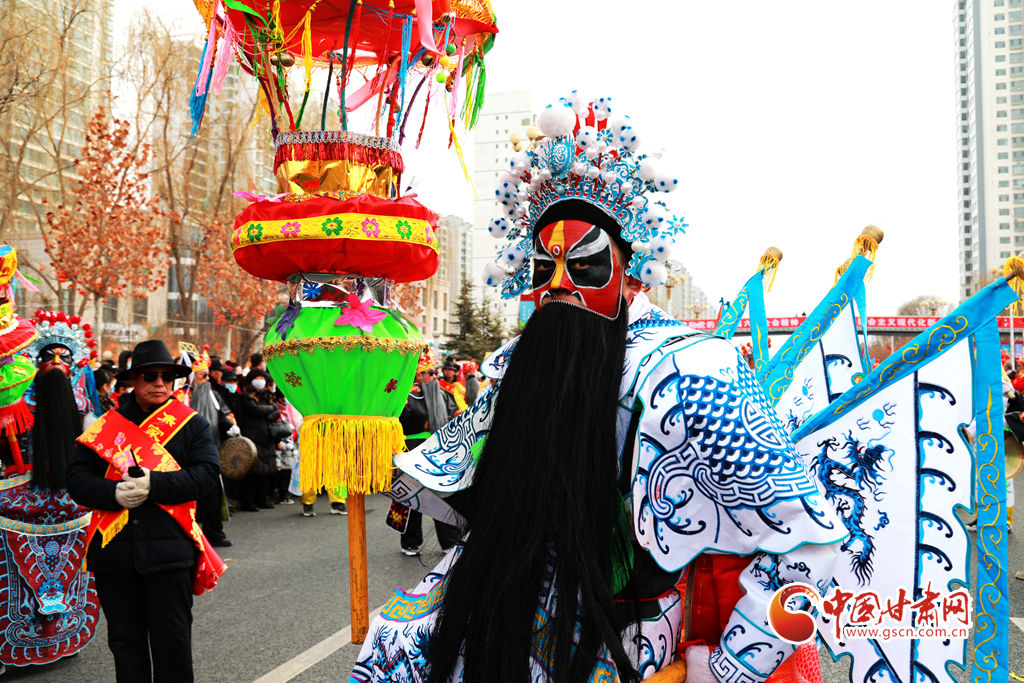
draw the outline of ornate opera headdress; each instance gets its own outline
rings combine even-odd
[[[207,344],[203,346],[203,350],[201,354],[196,355],[192,362],[191,367],[193,373],[209,369],[211,365],[211,359],[208,353],[210,346]]]
[[[434,369],[436,366],[436,361],[433,349],[427,347],[420,355],[416,372],[418,373]]]
[[[496,198],[503,208],[503,215],[490,220],[488,232],[497,239],[506,238],[511,242],[499,253],[497,263],[485,265],[483,277],[485,284],[502,287],[502,298],[515,298],[531,287],[530,264],[537,221],[549,207],[561,201],[582,200],[600,209],[620,226],[622,240],[631,244],[633,253],[626,272],[652,287],[664,284],[670,268],[678,267],[670,260],[675,238],[686,226],[682,219],[669,215],[666,205],[647,196],[655,192],[671,192],[679,186],[677,178],[662,168],[659,153],[639,154],[640,139],[627,116],[612,117],[611,98],[600,98],[588,104],[574,92],[544,109],[539,117],[539,127],[546,137],[533,151],[519,151],[511,157],[509,170],[499,176]]]
[[[82,323],[80,316],[74,315],[69,316],[61,311],[49,311],[37,310],[36,315],[36,331],[38,336],[29,346],[27,350],[33,360],[38,362],[40,353],[45,347],[55,344],[63,345],[71,351],[74,364],[82,369],[89,364],[91,359],[97,357],[98,353],[95,349],[97,343],[89,323]]]

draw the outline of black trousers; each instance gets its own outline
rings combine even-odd
[[[406,549],[418,549],[423,545],[422,522],[422,513],[413,509],[410,513],[406,532],[401,535],[401,548]],[[439,521],[435,519],[434,524],[438,541],[442,549],[446,551],[461,539],[462,534],[459,528]]]
[[[288,489],[291,479],[292,471],[289,467],[288,469],[282,469],[274,473],[274,487],[271,492],[279,499],[283,500],[290,497]]]
[[[188,683],[194,682],[191,639],[192,611],[191,568],[184,568],[149,574],[140,574],[134,570],[126,575],[98,572],[94,574],[97,593],[108,628],[108,644],[114,656],[117,683]]]
[[[219,480],[214,487],[205,495],[197,500],[196,521],[201,525],[204,535],[211,541],[224,540],[226,536],[223,530],[223,521],[221,517],[221,500],[222,490]]]
[[[267,474],[251,472],[237,482],[238,501],[243,504],[252,504],[261,505],[266,503],[268,494],[273,483],[272,475],[268,473]]]

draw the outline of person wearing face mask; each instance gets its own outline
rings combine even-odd
[[[238,482],[239,510],[251,512],[274,507],[267,498],[277,470],[276,450],[269,436],[269,426],[280,418],[280,414],[275,404],[270,375],[262,369],[252,369],[247,377],[247,386],[238,395],[236,401],[236,417],[242,436],[249,438],[256,446],[258,457],[250,473]]]

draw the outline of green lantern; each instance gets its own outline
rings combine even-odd
[[[398,314],[383,307],[367,304],[363,307],[380,321],[373,323],[369,333],[352,324],[339,324],[339,312],[348,309],[305,307],[294,318],[293,327],[277,325],[267,333],[264,357],[284,396],[305,416],[301,434],[301,490],[333,489],[342,486],[353,492],[368,493],[390,490],[393,454],[404,450],[403,432],[398,419],[412,385],[420,352],[426,347],[417,328]]]

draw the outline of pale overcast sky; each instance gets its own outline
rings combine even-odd
[[[867,223],[879,223],[886,233],[868,295],[870,314],[892,314],[900,303],[920,294],[935,294],[950,302],[957,301],[957,176],[952,3],[935,0],[864,0],[836,3],[807,0],[767,3],[757,0],[710,3],[703,0],[647,0],[635,2],[493,1],[501,33],[487,59],[488,91],[532,89],[535,111],[574,89],[592,97],[609,96],[640,132],[646,149],[666,147],[665,161],[676,168],[682,189],[669,196],[671,206],[690,226],[678,254],[710,299],[731,298],[754,269],[765,248],[775,244],[786,254],[774,288],[765,300],[769,317],[810,311],[831,284],[835,268],[849,256],[854,238]],[[420,178],[419,195],[436,211],[472,219],[473,194],[447,141],[443,118],[433,116],[422,149],[415,152],[407,139],[406,164]],[[143,5],[182,19],[184,29],[202,33],[201,21],[189,0],[116,0],[120,22]],[[472,165],[472,135],[461,135],[468,164]],[[493,187],[477,187],[478,194],[490,196]]]

